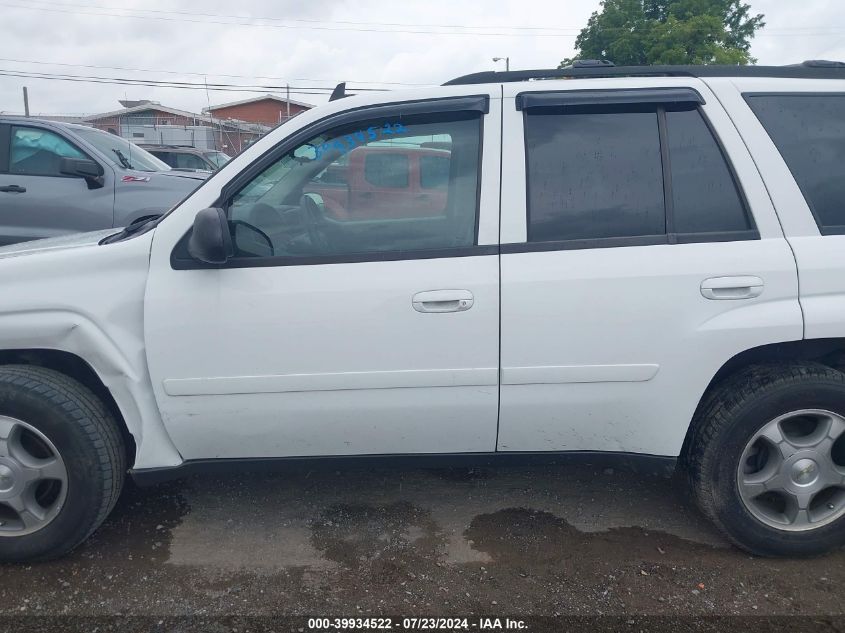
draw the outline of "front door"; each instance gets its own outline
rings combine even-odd
[[[34,126],[7,125],[0,128],[0,245],[55,236],[67,233],[96,230],[111,227],[113,223],[114,189],[112,170],[107,168],[104,176],[105,186],[89,185],[84,178],[60,174],[59,166],[62,158],[90,158],[68,140],[54,131]]]
[[[498,268],[498,122],[485,124],[499,113],[498,100],[475,97],[342,114],[281,145],[223,188],[221,201],[230,219],[235,255],[224,267],[206,267],[189,258],[182,232],[168,232],[168,220],[156,230],[146,302],[145,324],[150,371],[163,420],[185,459],[491,451],[495,449],[498,402],[499,273]],[[380,208],[379,214],[329,213],[318,188],[323,173],[346,161],[348,153],[359,147],[398,148],[407,156],[433,140],[449,147],[449,191],[437,216],[410,194]]]

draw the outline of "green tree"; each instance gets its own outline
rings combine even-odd
[[[757,30],[765,26],[762,13],[751,17],[749,5],[739,0],[602,0],[600,11],[594,12],[574,43],[578,52],[576,57],[561,61],[561,68],[578,59],[607,59],[619,65],[682,64],[719,64],[742,65],[757,62],[749,53],[751,39]]]

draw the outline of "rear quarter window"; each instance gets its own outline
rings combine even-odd
[[[699,111],[695,110],[666,111],[668,135],[668,153],[671,166],[672,192],[674,207],[674,231],[683,234],[730,232],[739,232],[751,229],[751,223],[732,173],[714,137]]]
[[[773,141],[799,186],[822,234],[845,234],[845,94],[745,94],[745,99]]]

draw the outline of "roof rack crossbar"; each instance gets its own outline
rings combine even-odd
[[[845,63],[814,60],[797,65],[787,66],[690,65],[617,66],[603,65],[576,66],[556,69],[542,69],[507,71],[487,71],[465,75],[448,81],[443,85],[462,85],[488,83],[503,83],[536,80],[574,78],[637,77],[762,77],[785,78],[845,79]]]

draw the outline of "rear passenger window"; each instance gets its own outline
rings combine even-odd
[[[680,106],[668,110],[654,105],[594,106],[543,107],[526,109],[525,122],[528,200],[528,241],[533,242],[564,241],[591,239],[649,238],[690,242],[717,239],[746,239],[757,237],[730,168],[716,140],[698,109]]]
[[[674,232],[681,233],[726,232],[749,230],[750,223],[733,177],[714,137],[698,110],[666,111],[668,138],[668,151],[671,168],[671,178],[674,208]]]
[[[529,241],[552,241],[656,235],[665,233],[663,185],[657,114],[652,112],[598,113],[587,112],[575,114],[529,114],[526,121],[528,171]]]
[[[793,175],[817,221],[820,231],[831,234],[845,234],[845,95],[792,94],[788,95],[746,95],[746,100],[770,136]]]

